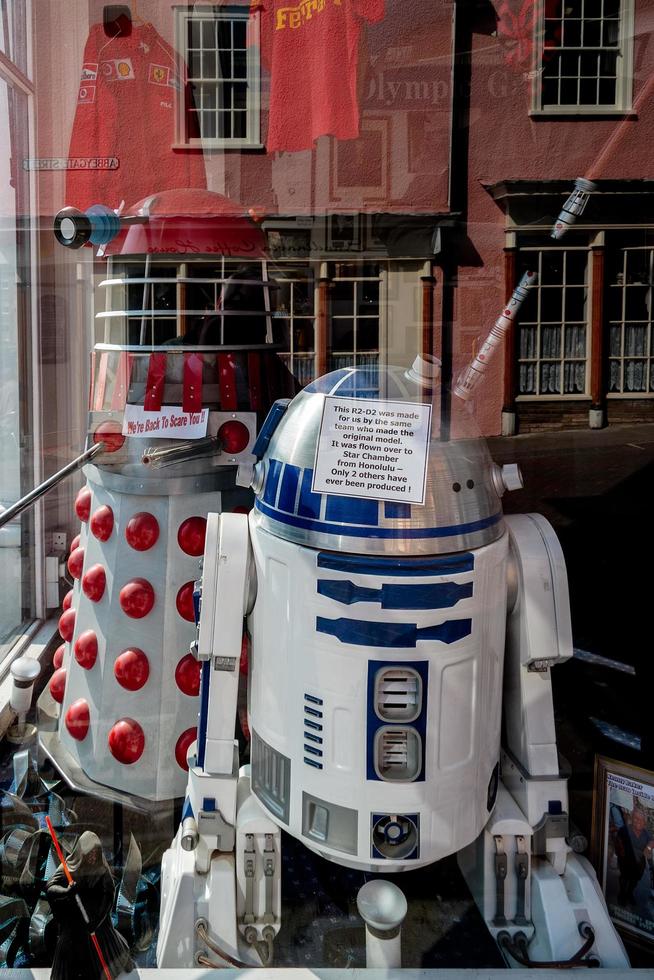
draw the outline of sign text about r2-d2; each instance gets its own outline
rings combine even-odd
[[[317,450],[312,488],[313,492],[420,504],[424,502],[426,469],[432,406],[416,403],[326,396],[324,405]]]

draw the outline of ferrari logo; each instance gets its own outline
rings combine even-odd
[[[155,64],[150,64],[149,69],[149,81],[153,84],[165,86],[169,84],[170,69],[168,67]]]

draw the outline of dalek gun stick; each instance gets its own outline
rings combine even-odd
[[[550,234],[551,239],[560,240],[567,231],[583,213],[588,202],[590,194],[597,189],[597,185],[586,178],[580,178],[575,179],[575,187],[564,204]]]
[[[535,285],[537,281],[537,273],[533,271],[526,271],[522,277],[500,315],[472,361],[461,374],[454,387],[453,393],[464,401],[470,398],[476,386],[482,378],[496,350],[501,344],[511,324],[516,318],[523,303],[527,297],[529,288]]]
[[[207,437],[201,439],[183,442],[176,446],[161,448],[148,447],[142,457],[142,463],[152,468],[158,468],[221,452],[221,442],[215,437]]]
[[[105,442],[96,442],[96,443],[24,496],[10,507],[0,511],[0,529],[35,503],[43,496],[55,487],[67,477],[75,472],[106,450]]]

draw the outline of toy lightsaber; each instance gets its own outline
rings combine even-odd
[[[453,393],[464,401],[468,400],[472,394],[474,389],[482,378],[497,347],[500,346],[510,326],[515,319],[524,301],[528,295],[528,289],[537,282],[537,273],[533,271],[526,271],[522,277],[500,315],[472,361],[459,377],[453,389]]]
[[[74,883],[64,855],[57,838],[49,816],[45,816],[45,820],[54,845],[55,850],[62,866],[67,880],[70,886]],[[91,931],[90,935],[97,953],[102,968],[107,980],[113,980],[112,976],[103,955],[95,932]],[[90,925],[90,920],[78,893],[74,895],[83,919],[88,928]]]

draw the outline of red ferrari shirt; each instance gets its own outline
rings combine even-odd
[[[253,0],[251,10],[260,13],[262,59],[270,73],[269,125],[266,146],[269,151],[295,151],[311,149],[315,139],[322,135],[330,135],[343,140],[356,138],[359,134],[359,110],[357,96],[357,77],[361,21],[378,21],[384,17],[384,0]]]
[[[83,209],[100,202],[116,209],[123,199],[128,207],[156,192],[183,187],[206,187],[206,174],[201,150],[173,150],[176,137],[175,121],[181,98],[187,106],[187,86],[178,74],[175,52],[160,36],[152,25],[133,26],[130,35],[107,38],[100,23],[91,28],[85,50],[69,154],[76,162],[89,161],[88,168],[68,170],[65,204]]]

